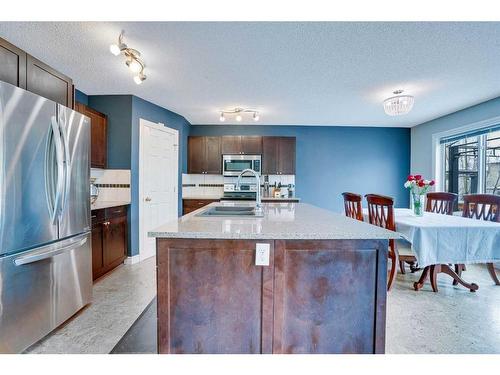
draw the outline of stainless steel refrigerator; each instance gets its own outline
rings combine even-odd
[[[47,99],[0,81],[0,353],[14,353],[22,351],[46,335],[91,301],[92,289],[89,184],[90,121],[87,117]]]

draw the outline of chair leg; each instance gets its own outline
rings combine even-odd
[[[400,269],[402,274],[405,274],[405,262],[400,260],[399,263]]]
[[[496,285],[500,285],[500,281],[497,276],[494,268],[494,264],[492,263],[487,263],[487,268],[490,275],[490,276],[493,280]]]
[[[459,264],[455,264],[454,266],[455,272],[460,278],[461,276],[462,271],[465,271],[465,265]],[[453,280],[452,285],[458,285],[458,281],[454,279]]]
[[[388,282],[387,290],[390,291],[395,279],[396,273],[397,263],[397,256],[394,254],[389,254],[389,256],[391,260],[391,266]]]

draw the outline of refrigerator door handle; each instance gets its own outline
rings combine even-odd
[[[71,179],[70,162],[70,154],[68,142],[68,139],[65,128],[66,124],[62,126],[58,123],[59,127],[62,141],[62,145],[64,160],[63,158],[64,174],[65,178],[64,179],[64,187],[63,194],[61,198],[62,203],[60,208],[62,213],[64,211],[68,197],[68,193],[70,188]]]
[[[56,152],[57,162],[57,184],[56,195],[54,203],[54,209],[51,220],[54,225],[57,221],[57,215],[60,209],[61,203],[61,196],[64,186],[63,175],[64,177],[63,154],[61,136],[58,123],[56,117],[52,115],[51,121],[54,143]]]
[[[28,264],[52,257],[54,256],[83,245],[87,242],[87,234],[83,235],[71,240],[69,243],[64,245],[60,244],[55,245],[53,244],[41,247],[34,253],[16,258],[14,261],[15,265],[18,266]]]

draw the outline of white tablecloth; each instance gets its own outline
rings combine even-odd
[[[419,264],[422,267],[434,264],[459,264],[495,262],[500,262],[500,223],[432,213],[425,212],[423,217],[416,217],[410,209],[401,209],[395,208],[395,214],[396,230],[400,233],[411,243]],[[365,220],[368,221],[367,209],[363,209]]]

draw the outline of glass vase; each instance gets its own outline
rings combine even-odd
[[[423,194],[419,194],[413,193],[411,194],[412,198],[412,202],[413,210],[415,216],[423,216],[425,195]]]

